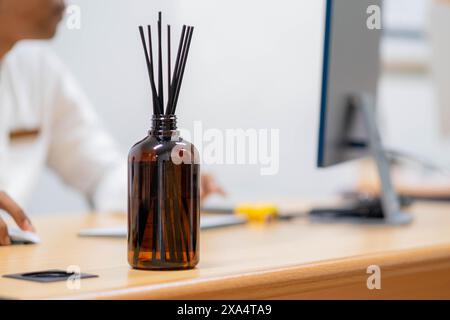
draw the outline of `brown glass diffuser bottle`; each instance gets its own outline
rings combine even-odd
[[[153,111],[152,126],[148,136],[133,146],[130,151],[128,161],[128,261],[133,268],[162,270],[167,269],[185,269],[195,267],[199,260],[199,225],[200,221],[199,186],[199,168],[197,152],[194,146],[180,137],[177,127],[175,112],[194,28],[190,26],[183,26],[175,63],[172,75],[170,35],[170,26],[167,26],[167,65],[168,69],[167,86],[167,107],[164,111],[162,41],[161,37],[162,25],[161,13],[159,13],[158,26],[158,89],[155,84],[151,26],[148,26],[148,48],[143,27],[139,27],[140,34],[146,60],[152,93]]]
[[[133,146],[129,154],[129,194],[128,260],[132,267],[140,269],[177,269],[192,268],[199,262],[199,164],[195,163],[195,147],[181,138],[176,128],[176,116],[156,115],[152,119],[153,124],[148,136]]]

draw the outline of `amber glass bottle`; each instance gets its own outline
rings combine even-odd
[[[152,117],[152,126],[148,136],[133,146],[130,151],[128,161],[128,261],[133,268],[162,270],[167,269],[186,269],[195,267],[199,260],[199,222],[200,218],[199,203],[199,168],[197,152],[194,146],[181,138],[176,126],[176,115],[157,115]]]

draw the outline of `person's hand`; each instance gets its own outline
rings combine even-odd
[[[224,190],[217,183],[215,179],[212,175],[207,174],[203,174],[202,176],[201,174],[200,185],[200,201],[204,201],[208,196],[215,193],[223,196],[227,196]]]
[[[12,199],[9,195],[2,191],[0,191],[0,210],[3,210],[9,214],[20,228],[25,231],[29,231],[36,232],[30,221],[18,204]],[[8,235],[7,224],[0,218],[0,246],[6,245],[10,245],[11,241]]]

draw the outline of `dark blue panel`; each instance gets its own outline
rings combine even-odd
[[[321,95],[320,116],[319,133],[318,150],[317,167],[325,167],[324,159],[325,145],[326,114],[327,110],[328,86],[328,82],[329,60],[330,55],[332,24],[332,14],[333,0],[326,0],[326,11],[325,30],[323,52],[323,61],[322,80]]]

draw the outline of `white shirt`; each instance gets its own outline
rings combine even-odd
[[[66,68],[43,44],[36,41],[25,41],[16,45],[0,62],[0,189],[6,192],[21,205],[25,206],[26,202],[34,188],[44,166],[50,167],[61,177],[64,182],[80,191],[99,210],[126,210],[126,161],[119,153],[116,144],[105,131],[87,99]],[[12,139],[11,132],[37,130],[38,134]]]

